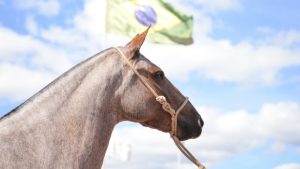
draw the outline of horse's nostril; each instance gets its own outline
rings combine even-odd
[[[200,117],[198,120],[198,125],[201,127],[203,127],[204,123],[202,119]]]
[[[198,124],[201,128],[202,127],[201,122],[200,118],[199,120],[198,118]]]

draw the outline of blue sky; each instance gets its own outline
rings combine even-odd
[[[299,28],[300,24],[296,21],[300,19],[298,12],[298,8],[299,6],[295,0],[288,0],[284,2],[278,1],[265,0],[259,1],[247,1],[243,0],[245,1],[241,1],[242,9],[231,12],[224,12],[221,14],[211,15],[216,20],[220,20],[224,22],[228,26],[232,29],[228,30],[224,29],[217,29],[211,36],[218,38],[228,38],[235,42],[242,40],[247,37],[261,38],[259,33],[257,31],[257,27],[267,27],[271,28],[275,31],[291,30]]]
[[[278,1],[264,0],[260,1],[256,0],[249,1],[243,0],[178,0],[170,1],[174,6],[185,12],[194,16],[194,44],[190,46],[179,46],[144,44],[142,52],[147,57],[162,68],[174,84],[185,94],[190,97],[192,102],[206,121],[203,136],[188,143],[196,154],[210,168],[218,169],[237,168],[276,169],[300,169],[300,137],[294,136],[300,133],[300,126],[297,121],[300,117],[300,29],[299,1],[294,0]],[[73,65],[107,47],[125,44],[129,39],[108,34],[106,45],[102,47],[104,6],[103,1],[99,0],[72,1],[44,0],[39,1],[31,0],[0,0],[0,82],[0,115],[4,114],[16,106]],[[170,147],[171,141],[161,133],[135,125],[126,123],[117,126],[114,139],[126,140],[136,145],[132,150],[132,160],[125,162],[112,158],[107,159],[106,168],[143,168],[138,165],[139,161],[148,159],[161,161],[164,165],[158,165],[149,164],[147,168],[173,168],[176,156],[173,159],[174,147]],[[157,152],[145,152],[148,146],[152,146],[158,136],[162,140]],[[145,139],[128,140],[128,134],[136,138],[137,133],[148,133],[149,138]],[[183,168],[192,168],[187,161],[183,160]],[[166,149],[172,153],[161,156]],[[172,58],[172,64],[166,62]]]

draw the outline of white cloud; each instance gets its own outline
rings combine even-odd
[[[231,43],[229,40],[214,40],[207,37],[199,40],[193,45],[185,47],[186,46],[169,46],[145,45],[142,51],[152,60],[159,65],[173,78],[181,79],[183,77],[187,77],[192,72],[196,72],[203,76],[213,80],[233,82],[244,85],[268,85],[276,83],[279,72],[286,67],[300,65],[300,51],[291,49],[285,45],[275,44],[266,40],[258,45],[247,41],[243,41],[236,44]],[[290,36],[281,36],[281,42],[288,41],[284,44],[295,42],[300,39],[290,39]],[[168,63],[172,59],[172,64]],[[274,39],[278,39],[276,36]]]
[[[268,153],[273,154],[280,154],[285,152],[286,151],[286,147],[288,147],[284,144],[280,143],[276,142],[278,143],[273,143],[270,147],[270,149],[266,151],[267,155]]]
[[[261,26],[256,28],[256,32],[263,34],[270,34],[274,33],[274,30],[272,28],[264,26]]]
[[[64,48],[64,50],[69,51],[77,51],[78,55],[79,56],[75,56],[71,57],[75,60],[79,60],[81,59],[85,56],[83,55],[91,54],[95,53],[97,48],[99,49],[99,43],[93,43],[89,36],[88,35],[73,28],[67,29],[62,29],[61,27],[53,26],[46,30],[42,30],[40,36],[42,38],[48,42]]]
[[[298,163],[289,163],[287,164],[283,164],[276,167],[273,169],[300,169],[300,164]]]
[[[2,65],[0,62],[0,98],[4,96],[10,96],[10,99],[15,100],[21,100],[28,97],[39,90],[43,87],[53,79],[53,75],[48,72],[38,71],[34,71],[27,68],[16,65],[4,63]]]
[[[31,36],[21,35],[10,30],[2,27],[0,27],[0,38],[4,42],[0,47],[0,65],[1,83],[0,98],[4,98],[3,97],[15,100],[25,99],[31,95],[48,82],[50,82],[49,80],[60,74],[72,65],[72,62],[69,57],[76,56],[76,52],[72,55],[68,53],[60,48],[53,46],[36,39]]]
[[[99,0],[87,0],[85,4],[84,5],[83,11],[79,12],[74,18],[73,23],[74,21],[74,27],[79,30],[88,34],[90,35],[88,36],[93,36],[94,39],[99,39],[98,41],[102,38],[101,35],[103,35],[104,31],[105,18],[105,8],[106,6],[105,1]]]
[[[262,108],[259,115],[257,122],[261,125],[259,129],[262,134],[271,138],[278,141],[278,142],[288,144],[293,144],[300,145],[300,138],[296,135],[293,133],[299,133],[300,131],[300,125],[298,121],[299,118],[300,120],[300,108],[299,104],[294,103],[290,102],[282,102],[284,103],[272,104],[265,104]]]
[[[223,112],[217,109],[204,107],[197,108],[204,119],[205,124],[202,136],[197,139],[187,141],[186,145],[197,158],[207,166],[212,167],[226,159],[265,145],[269,140],[274,140],[275,144],[273,146],[274,153],[284,153],[284,147],[292,144],[300,146],[299,138],[294,134],[300,132],[300,128],[296,119],[300,119],[300,105],[292,102],[281,102],[275,103],[264,104],[257,113],[251,113],[241,110],[227,112]],[[105,162],[105,167],[112,168],[141,168],[145,169],[150,168],[174,168],[176,165],[176,148],[173,143],[168,134],[139,126],[126,125],[122,125],[116,128],[113,134],[113,138],[116,137],[121,140],[132,145],[131,159],[127,162],[122,162],[115,159],[107,159]],[[190,163],[181,155],[183,165],[190,165]],[[152,164],[154,160],[156,164]]]
[[[221,112],[211,109],[203,107],[199,109],[206,123],[202,137],[200,141],[202,140],[202,144],[198,143],[193,143],[199,147],[199,151],[216,152],[215,155],[219,154],[221,155],[226,154],[230,156],[253,149],[265,144],[267,141],[274,140],[274,141],[282,151],[285,145],[300,145],[300,139],[294,133],[300,133],[300,126],[296,119],[300,119],[300,108],[299,104],[291,102],[281,102],[277,103],[265,103],[257,113],[250,113],[242,110],[227,112]]]
[[[37,24],[33,17],[27,17],[26,20],[25,26],[27,30],[30,34],[34,35],[38,34],[39,29]]]
[[[129,161],[121,161],[115,158],[110,159],[105,161],[104,167],[113,169],[116,168],[126,168],[137,169],[144,168],[142,169],[151,168],[174,168],[176,164],[175,159],[176,161],[176,148],[173,142],[168,134],[164,133],[151,129],[139,126],[134,126],[128,127],[128,125],[121,125],[125,127],[117,128],[119,129],[114,130],[112,140],[116,140],[114,139],[117,138],[122,141],[131,145],[131,157]],[[112,148],[110,145],[108,152]]]
[[[25,27],[30,34],[28,35],[22,35],[2,26],[0,28],[0,37],[5,43],[0,46],[0,54],[2,74],[6,74],[5,78],[1,78],[1,82],[3,83],[0,94],[0,98],[4,97],[15,100],[24,99],[37,92],[37,88],[41,88],[41,84],[45,85],[45,81],[49,81],[49,77],[57,76],[68,69],[74,64],[95,53],[100,51],[101,39],[104,30],[103,23],[98,20],[104,20],[104,10],[98,10],[104,8],[103,1],[99,0],[97,1],[86,1],[83,11],[82,11],[75,15],[72,23],[72,27],[66,29],[58,26],[51,26],[45,29],[40,28],[38,24],[32,16],[27,17]],[[40,13],[49,16],[58,14],[60,7],[59,1],[50,1],[44,0],[40,1],[30,0],[23,1],[15,0],[14,2],[20,9],[36,9]],[[23,71],[23,77],[19,80],[9,77],[14,75],[10,72],[20,72]],[[17,88],[21,91],[26,90],[23,95],[15,92]],[[28,83],[20,83],[21,79],[25,79],[28,78]],[[14,87],[10,87],[10,84],[14,84]],[[39,79],[40,83],[35,82]],[[31,85],[31,83],[35,83],[36,85]]]
[[[0,37],[5,43],[0,46],[0,53],[1,53],[0,57],[3,62],[7,62],[16,64],[25,65],[29,67],[34,67],[37,69],[45,69],[56,73],[60,73],[68,68],[72,65],[68,57],[73,57],[68,55],[67,51],[65,51],[57,46],[52,46],[51,44],[43,42],[31,36],[27,35],[22,35],[12,31],[6,28],[0,28]],[[57,58],[59,58],[60,62],[57,62]]]
[[[40,14],[47,16],[53,16],[58,14],[60,9],[60,4],[58,0],[14,0],[14,4],[20,9],[27,10],[35,10]]]
[[[226,11],[231,10],[235,10],[239,8],[240,8],[239,0],[197,0],[198,3],[202,5],[205,11],[212,12]]]
[[[295,30],[291,30],[287,31],[281,31],[276,33],[268,32],[271,33],[266,39],[266,43],[273,44],[271,45],[278,46],[282,46],[287,47],[291,46],[300,42],[300,32]]]
[[[88,56],[93,54],[99,51],[103,42],[104,38],[105,12],[105,1],[99,0],[87,0],[84,5],[83,10],[77,13],[73,18],[71,22],[72,27],[68,28],[63,28],[59,26],[51,26],[47,29],[42,30],[40,36],[44,39],[48,41],[59,45],[70,50],[75,50],[82,55],[86,55]]]

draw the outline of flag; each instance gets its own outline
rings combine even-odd
[[[129,36],[130,37],[134,37],[138,33],[144,31],[147,27],[151,25],[151,28],[147,37],[147,40],[153,43],[172,44],[179,44],[188,45],[193,43],[192,35],[193,21],[193,17],[185,14],[181,12],[176,9],[169,3],[165,2],[162,0],[107,0],[106,27],[106,32]]]

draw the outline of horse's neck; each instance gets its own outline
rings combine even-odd
[[[42,136],[46,143],[41,140],[32,140],[35,146],[47,146],[52,147],[51,151],[55,151],[54,146],[61,150],[52,153],[53,156],[60,156],[65,162],[68,158],[74,165],[89,168],[88,166],[97,166],[101,165],[109,140],[112,131],[114,126],[118,121],[116,111],[119,111],[117,105],[117,99],[115,98],[114,91],[120,81],[117,74],[120,74],[114,59],[101,58],[101,56],[96,56],[73,69],[61,77],[27,102],[12,115],[0,123],[0,127],[7,128],[6,132],[12,131],[28,134],[24,138],[29,145],[31,139]],[[14,139],[23,139],[15,137]],[[113,102],[116,105],[112,106]]]

